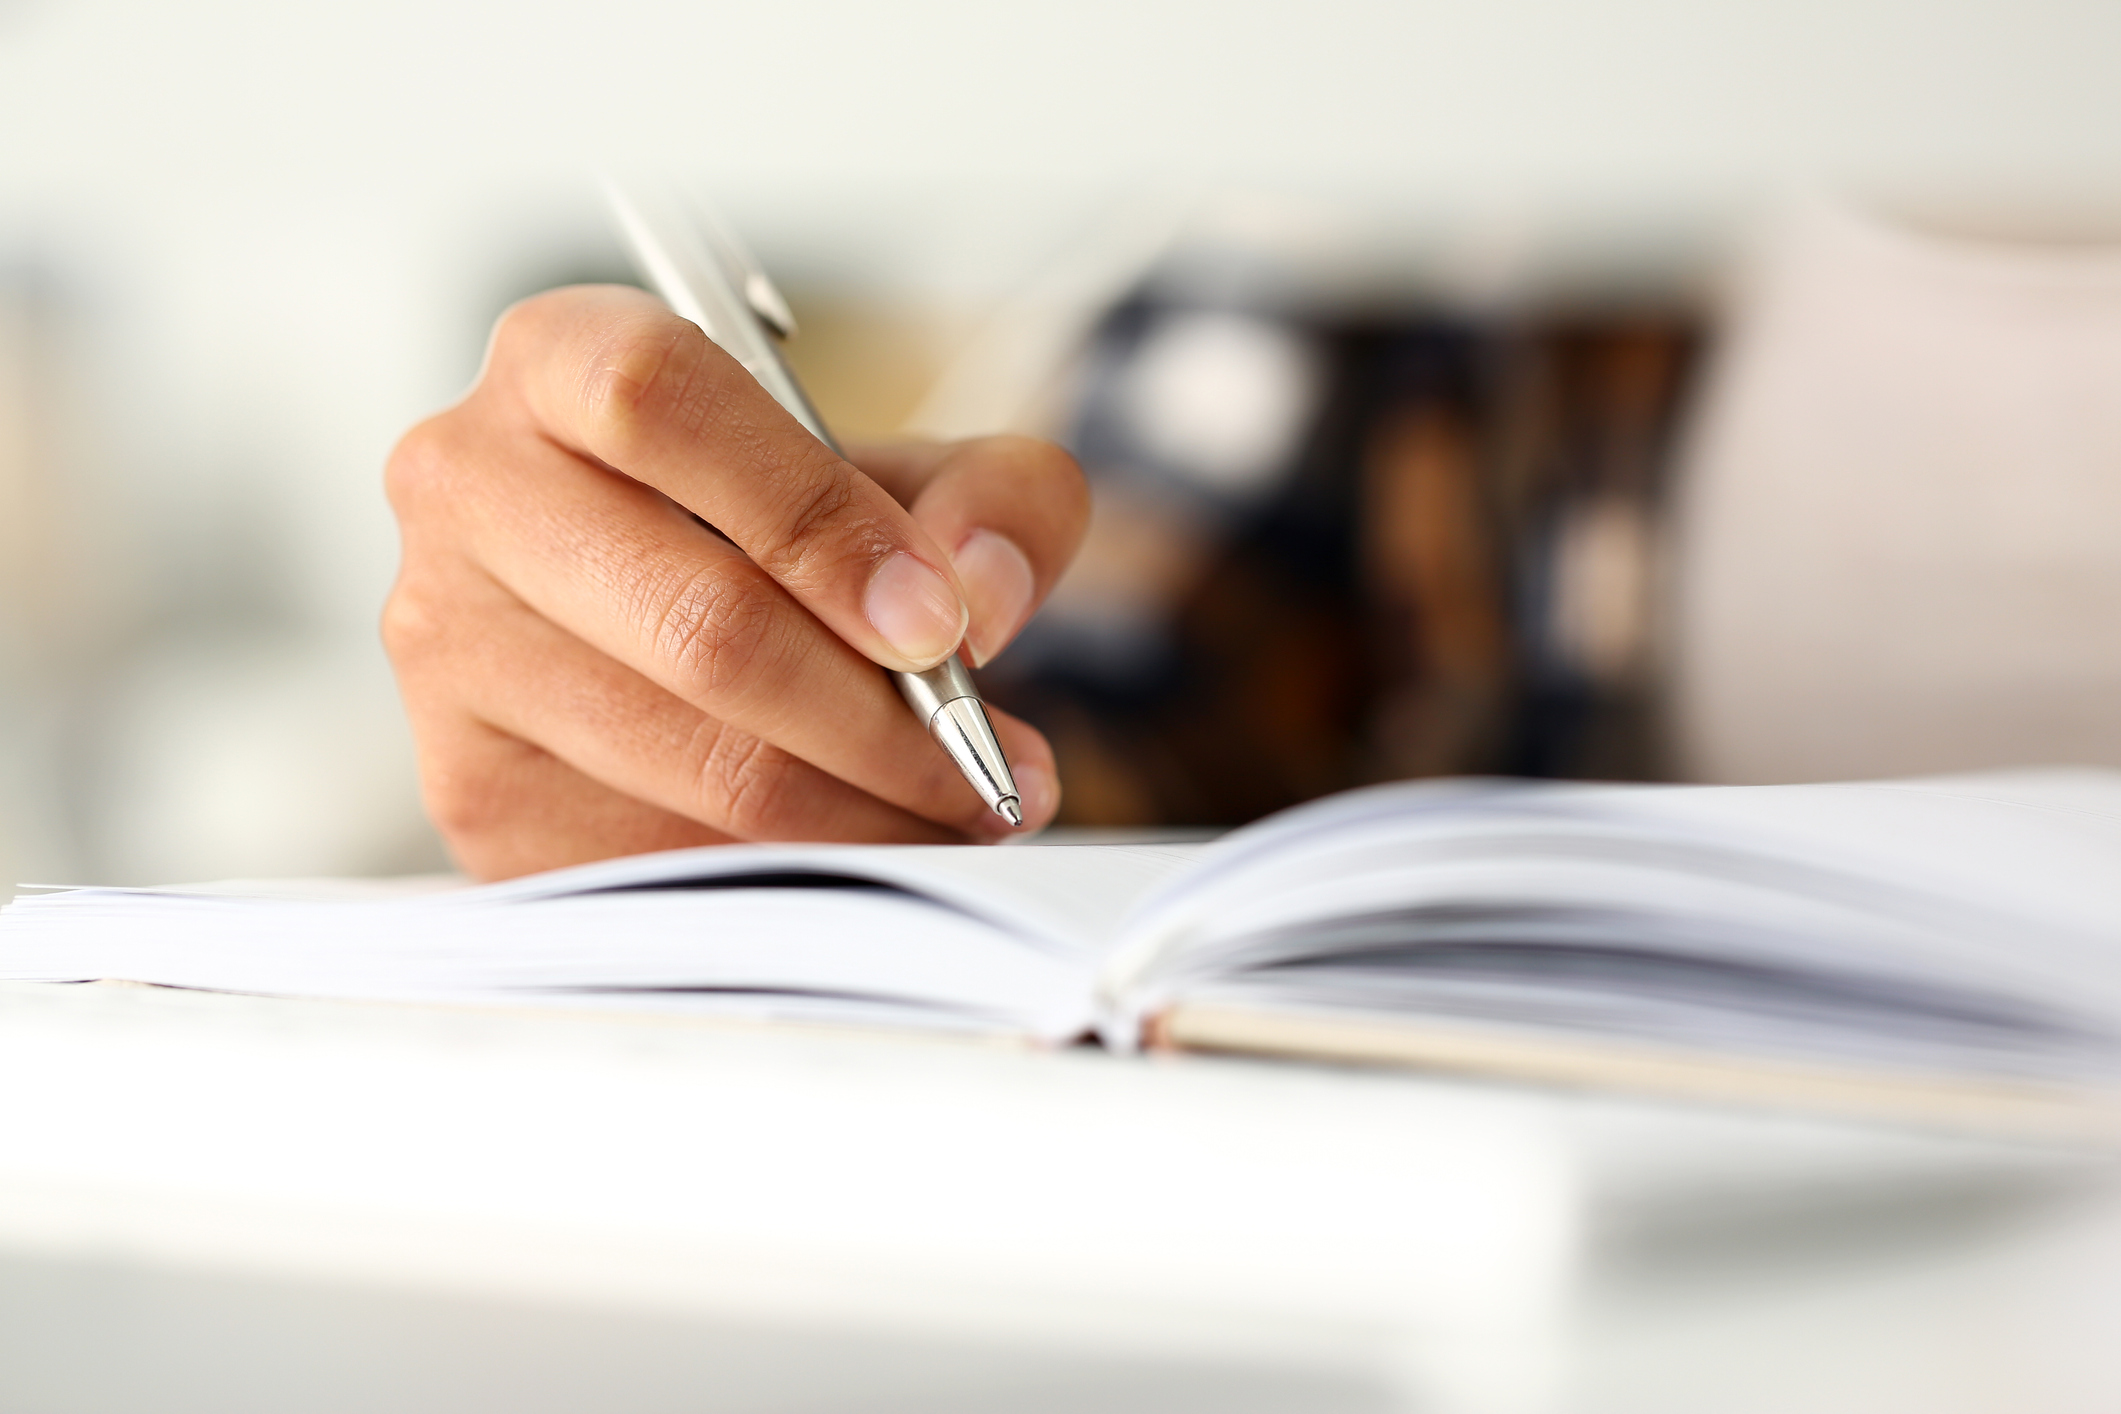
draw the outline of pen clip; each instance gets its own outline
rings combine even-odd
[[[792,338],[798,330],[791,310],[760,264],[729,228],[707,209],[696,206],[695,215],[700,232],[750,309],[771,332],[783,340]]]
[[[790,370],[778,342],[794,332],[795,322],[783,298],[744,248],[699,199],[666,189],[638,196],[607,177],[604,192],[623,237],[647,281],[681,317],[691,320],[747,370],[776,401],[836,453],[841,450]]]

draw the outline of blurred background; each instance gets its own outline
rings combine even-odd
[[[629,276],[593,191],[599,169],[662,171],[705,184],[786,287],[804,329],[790,351],[844,436],[1032,430],[1069,444],[1098,483],[1098,517],[1081,566],[987,684],[1057,740],[1071,824],[1226,824],[1357,782],[1451,771],[1760,782],[2121,757],[2121,7],[2084,0],[1810,0],[1704,6],[1667,0],[894,2],[364,5],[0,0],[0,874],[17,881],[100,882],[440,868],[374,621],[396,561],[379,468],[399,432],[467,387],[498,310],[540,287]]]

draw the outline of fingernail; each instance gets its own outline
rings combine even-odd
[[[945,577],[910,553],[898,552],[886,559],[874,573],[865,592],[863,610],[871,625],[899,655],[918,668],[933,666],[955,650],[964,637],[968,616],[965,606]]]
[[[1059,787],[1054,775],[1042,764],[1027,763],[1012,766],[1011,773],[1018,790],[1019,803],[1027,828],[1035,829],[1048,823],[1056,812],[1059,801]]]
[[[1013,638],[1030,612],[1035,585],[1031,563],[1014,542],[999,533],[983,529],[974,532],[961,543],[953,557],[953,565],[964,588],[970,611],[970,630],[967,639],[975,667],[983,666]]]

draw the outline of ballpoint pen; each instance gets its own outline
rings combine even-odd
[[[794,334],[790,310],[763,271],[726,229],[704,210],[683,206],[673,199],[651,201],[607,181],[606,196],[621,233],[643,275],[674,312],[698,325],[710,339],[739,362],[783,408],[836,454],[842,451],[781,355],[778,340]],[[970,676],[955,654],[923,672],[892,672],[900,693],[988,806],[1014,826],[1022,827],[1020,798],[1007,761]]]

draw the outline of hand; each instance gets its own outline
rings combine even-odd
[[[462,403],[414,428],[392,453],[386,479],[403,537],[403,567],[383,615],[383,634],[412,722],[428,811],[463,868],[489,879],[619,854],[736,840],[989,841],[1011,832],[975,795],[879,669],[922,670],[963,648],[977,667],[1015,636],[1073,555],[1087,520],[1088,492],[1071,458],[1050,445],[1012,437],[858,451],[851,465],[820,444],[700,331],[639,290],[586,286],[540,294],[503,315],[482,377]],[[1035,728],[989,708],[1019,786],[1026,829],[1047,824],[1059,803],[1051,748]]]

